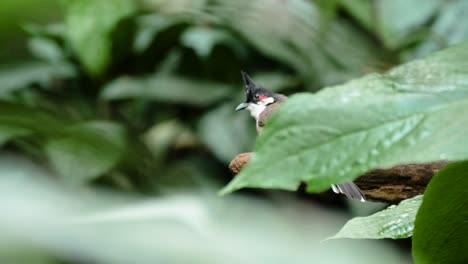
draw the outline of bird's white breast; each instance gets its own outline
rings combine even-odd
[[[265,111],[266,105],[261,105],[250,103],[247,109],[250,113],[252,117],[254,117],[257,121],[259,116],[264,109]]]

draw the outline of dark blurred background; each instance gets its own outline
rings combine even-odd
[[[328,1],[284,0],[95,0],[3,0],[0,4],[0,186],[0,230],[6,234],[1,238],[0,255],[1,263],[240,263],[307,263],[401,263],[410,262],[410,241],[321,241],[337,232],[346,220],[354,216],[367,215],[383,208],[384,204],[356,203],[330,193],[314,194],[248,190],[226,197],[217,197],[216,192],[233,177],[226,167],[234,156],[253,149],[256,135],[253,119],[246,113],[236,113],[233,108],[244,99],[240,71],[245,70],[260,84],[280,93],[312,92],[371,73],[380,73],[396,65],[418,58],[468,39],[468,0],[332,0]]]

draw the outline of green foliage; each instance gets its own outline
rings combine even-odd
[[[128,40],[132,38],[132,29],[125,20],[131,16],[135,11],[136,7],[134,1],[130,0],[104,0],[100,1],[86,0],[64,0],[63,2],[66,9],[66,34],[67,40],[72,48],[79,58],[81,62],[89,73],[94,76],[100,76],[105,73],[111,64],[119,61],[113,56],[124,57],[130,43]]]
[[[57,172],[67,180],[73,183],[84,183],[108,171],[116,165],[125,152],[126,138],[124,129],[118,124],[101,121],[92,121],[73,125],[58,131],[59,135],[47,141],[44,147],[45,152]]]
[[[468,22],[468,16],[465,15],[468,11],[468,2],[463,0],[447,2],[444,7],[440,10],[436,20],[431,26],[431,32],[427,39],[418,45],[415,49],[413,56],[419,56],[426,55],[439,49],[463,42],[468,38],[468,32],[465,27]]]
[[[42,110],[3,102],[0,106],[0,144],[17,138],[21,142],[26,140],[28,146],[32,139],[33,146],[39,146],[45,154],[52,165],[65,180],[74,183],[84,183],[106,172],[116,165],[125,152],[126,138],[124,128],[117,124],[105,121],[94,121],[82,123],[72,123],[50,113],[40,112]]]
[[[58,78],[66,78],[74,75],[74,69],[68,64],[64,63],[52,64],[45,62],[32,61],[30,62],[5,66],[0,71],[0,81],[1,85],[0,90],[0,97],[6,97],[14,91],[23,88],[32,83],[48,83],[50,76],[55,76]]]
[[[467,141],[467,117],[459,114],[468,111],[468,63],[468,42],[417,61],[400,66],[382,75],[372,74],[340,86],[327,88],[316,94],[300,94],[289,99],[273,118],[257,141],[254,155],[248,165],[221,193],[227,193],[245,187],[277,188],[295,190],[302,181],[307,182],[307,191],[322,191],[329,188],[329,184],[351,180],[372,169],[413,162],[427,162],[442,159],[454,160],[468,158],[467,148],[459,143]],[[456,122],[450,122],[454,116],[458,117]]]
[[[154,75],[147,78],[141,78],[121,77],[111,82],[103,88],[102,98],[106,100],[111,100],[135,98],[141,98],[150,99],[157,101],[171,103],[181,103],[199,106],[205,106],[228,97],[231,93],[231,87],[222,83],[202,81],[175,76],[160,75]]]
[[[466,242],[468,231],[467,220],[468,222],[468,200],[466,188],[468,185],[468,161],[449,164],[434,177],[429,184],[424,196],[422,204],[416,216],[415,228],[413,242],[413,256],[415,263],[419,264],[432,263],[465,263],[468,259],[468,245]]]
[[[266,262],[373,263],[388,257],[388,263],[402,262],[389,248],[382,249],[374,242],[334,240],[331,247],[319,245],[318,241],[334,233],[344,220],[288,194],[272,192],[258,194],[264,201],[261,206],[249,194],[218,198],[214,193],[232,177],[226,166],[237,153],[251,151],[256,140],[256,153],[247,169],[233,181],[226,191],[248,186],[295,190],[302,181],[308,183],[308,191],[323,191],[332,183],[350,180],[369,169],[401,163],[466,158],[466,119],[468,49],[467,43],[413,62],[422,56],[467,40],[466,0],[443,1],[335,0],[331,1],[275,0],[169,0],[62,0],[62,11],[35,0],[9,3],[0,17],[0,28],[23,28],[21,43],[2,32],[1,60],[10,62],[0,66],[0,234],[0,263],[15,263],[2,256],[21,255],[19,262],[72,263],[131,263],[176,262],[225,263],[242,253],[244,262]],[[346,84],[328,88],[316,94],[293,95],[257,140],[253,119],[246,113],[234,112],[235,105],[244,99],[239,70],[245,70],[261,85],[288,95],[319,90],[324,86]],[[405,208],[418,202],[405,201],[398,206],[369,217],[353,220],[345,228],[346,236],[401,237],[409,235],[393,222],[412,220]],[[366,219],[373,224],[360,229],[353,224]],[[112,191],[111,197],[98,190],[97,185]],[[32,57],[25,57],[21,50],[28,46]],[[411,62],[382,74],[386,70],[407,61]],[[51,24],[36,24],[51,16]],[[148,204],[141,199],[155,198],[155,202]],[[36,9],[38,14],[24,19]]]
[[[402,201],[399,205],[393,205],[382,211],[366,217],[357,217],[347,222],[343,228],[338,233],[329,239],[345,238],[366,239],[373,239],[390,238],[395,239],[411,237],[413,233],[415,217],[423,199],[422,195]]]
[[[253,130],[249,130],[245,118],[251,118],[247,116],[237,115],[232,111],[236,107],[231,104],[225,104],[204,116],[200,121],[199,128],[200,138],[206,145],[210,147],[216,156],[220,159],[228,163],[238,154],[244,152],[248,152],[253,143],[255,138],[255,134]],[[231,139],[236,138],[236,141]]]
[[[6,102],[0,102],[0,120],[2,127],[6,129],[1,132],[5,134],[5,139],[10,139],[16,136],[27,135],[34,133],[38,133],[44,135],[55,135],[55,131],[59,129],[67,123],[59,118],[50,115],[50,113],[40,111],[31,107],[27,107],[22,105]],[[8,135],[6,131],[18,131],[15,132]]]
[[[399,48],[408,43],[415,41],[415,34],[417,37],[421,33],[421,26],[425,24],[434,14],[440,7],[444,1],[440,0],[415,0],[411,1],[399,0],[383,0],[381,1],[376,1],[375,6],[378,28],[384,44],[390,48]]]

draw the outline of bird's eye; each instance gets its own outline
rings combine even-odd
[[[256,99],[260,98],[259,97],[259,94],[255,94],[254,97]]]

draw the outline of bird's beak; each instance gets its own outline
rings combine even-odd
[[[243,110],[243,109],[247,108],[249,104],[245,102],[244,102],[240,104],[236,107],[235,111]]]

